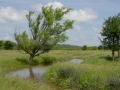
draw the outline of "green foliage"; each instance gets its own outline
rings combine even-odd
[[[49,78],[49,81],[53,80],[52,81],[52,82],[57,84],[65,88],[68,88],[74,90],[74,89],[79,90],[104,90],[104,86],[105,86],[103,82],[103,79],[100,78],[102,78],[99,74],[101,73],[93,75],[93,72],[92,74],[90,69],[90,71],[86,69],[84,69],[78,66],[78,65],[67,63],[67,64],[65,63],[63,64],[59,64],[55,65],[52,67],[45,73],[44,78],[46,78],[44,79]]]
[[[28,64],[28,60],[24,58],[16,58],[16,60],[22,64]]]
[[[109,18],[105,20],[103,24],[102,30],[100,34],[101,34],[102,37],[103,35],[103,40],[102,38],[101,42],[104,47],[108,47],[110,49],[114,51],[118,50],[120,43],[119,41],[120,37],[120,14],[119,14],[117,15],[116,15],[108,17]]]
[[[14,35],[17,42],[19,48],[23,50],[30,55],[31,59],[30,57],[29,63],[31,66],[33,57],[34,57],[49,51],[50,50],[58,43],[61,43],[67,40],[68,38],[65,33],[66,30],[74,28],[73,27],[74,20],[68,20],[62,21],[64,15],[71,11],[71,9],[69,8],[64,7],[53,9],[53,6],[45,6],[43,7],[42,8],[42,12],[37,15],[37,17],[32,17],[35,16],[35,12],[31,11],[26,15],[27,20],[28,20],[30,32],[30,34],[25,31],[21,34],[18,34],[17,31]]]
[[[54,50],[80,50],[81,48],[81,46],[70,45],[64,44],[58,44],[54,46],[53,49]]]
[[[59,79],[61,78],[62,79],[70,78],[73,74],[74,72],[74,68],[72,68],[68,66],[64,67],[61,68],[60,66],[57,71],[58,72],[56,72]]]
[[[59,86],[56,85],[60,85],[62,89],[60,89],[60,90],[64,90],[64,85],[67,89],[67,87],[73,90],[116,90],[115,88],[113,89],[106,89],[110,87],[108,86],[107,85],[108,79],[106,78],[110,77],[114,77],[113,76],[118,79],[120,78],[120,59],[116,57],[116,61],[112,62],[114,61],[109,60],[111,53],[111,51],[109,50],[89,50],[85,51],[81,50],[50,50],[52,51],[41,55],[41,57],[52,57],[56,58],[56,62],[59,62],[73,59],[74,58],[83,59],[84,61],[83,63],[76,65],[78,64],[73,64],[69,63],[65,64],[63,63],[59,63],[50,68],[49,71],[47,71],[44,77],[44,79],[49,82],[52,82],[52,86],[51,83],[48,85],[44,84],[45,82],[42,84],[33,80],[22,79],[11,77],[6,77],[6,73],[7,74],[12,71],[17,70],[21,69],[19,68],[25,68],[29,66],[25,64],[21,64],[21,62],[16,60],[16,58],[19,58],[20,60],[25,59],[27,62],[27,58],[29,58],[29,55],[27,54],[22,54],[17,50],[0,50],[0,90],[33,90],[31,89],[40,90],[57,90],[59,89],[54,89]],[[62,77],[58,78],[57,73],[58,68],[63,70],[66,71],[63,68],[71,69],[67,71],[69,71],[74,72],[73,74],[68,77],[70,78],[62,79]],[[41,60],[43,60],[39,57],[36,57],[33,59],[39,61],[39,65],[41,65]],[[80,89],[81,87],[86,89]],[[55,87],[53,85],[54,83],[55,85]],[[118,54],[114,55],[117,56],[117,55]]]
[[[27,65],[28,65],[28,60],[25,58],[16,58],[16,60],[22,64]],[[36,59],[34,59],[32,65],[33,63],[33,66],[39,65],[40,62]]]
[[[82,50],[87,50],[87,45],[84,45],[82,48]]]
[[[120,14],[116,15],[108,17],[109,18],[104,21],[102,30],[100,34],[102,35],[100,36],[103,36],[102,40],[100,39],[102,44],[104,47],[104,49],[108,48],[112,50],[112,56],[114,61],[114,52],[118,50],[119,50],[120,44]],[[118,56],[119,58],[119,53]]]
[[[97,50],[99,48],[96,46],[92,46],[91,49],[93,50]]]
[[[8,40],[4,42],[4,48],[7,50],[11,50],[15,47],[15,43],[12,42]]]
[[[0,77],[0,90],[52,90],[54,89],[50,89],[52,88],[47,85],[44,85],[32,80],[25,79],[13,77],[7,76],[4,76]],[[56,90],[55,88],[54,90]]]
[[[44,56],[43,58],[42,56],[42,64],[45,65],[49,65],[54,63],[55,61],[56,63],[56,58],[48,56]]]
[[[4,44],[4,41],[2,40],[0,40],[0,49],[2,49]]]
[[[103,49],[102,45],[99,45],[98,48],[98,50],[102,50]]]
[[[84,64],[80,66],[80,65],[68,63],[67,64],[65,63],[59,63],[53,66],[45,73],[44,78],[45,80],[49,80],[49,82],[52,81],[52,83],[56,84],[62,87],[67,89],[67,88],[74,90],[74,89],[77,90],[119,90],[120,88],[120,78],[119,74],[120,74],[118,69],[114,70],[116,71],[109,70],[112,68],[107,67],[107,69],[105,69],[105,67],[102,66],[96,66],[90,65],[90,68],[89,66]],[[100,68],[102,67],[104,68]]]
[[[120,88],[120,77],[114,76],[109,76],[107,77],[106,86],[107,90],[119,90]]]

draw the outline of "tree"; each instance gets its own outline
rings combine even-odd
[[[103,48],[102,45],[99,45],[98,48],[98,50],[101,50]]]
[[[82,48],[82,50],[87,50],[87,45],[84,45]]]
[[[105,20],[103,24],[102,31],[100,34],[101,34],[102,37],[103,35],[103,39],[101,40],[102,44],[105,48],[108,48],[112,50],[112,56],[114,61],[114,55],[115,51],[118,51],[119,50],[120,42],[119,43],[120,39],[120,14],[119,14],[117,15],[116,15],[108,17],[109,18]]]
[[[15,46],[14,43],[9,40],[5,41],[4,42],[4,48],[7,50],[12,50],[14,47]]]
[[[0,50],[3,46],[4,41],[2,40],[0,40]]]
[[[56,45],[57,43],[61,43],[67,40],[68,38],[65,33],[66,30],[74,28],[73,27],[74,20],[63,20],[63,16],[72,10],[69,8],[64,7],[53,9],[53,6],[45,6],[47,7],[42,7],[42,12],[40,13],[35,17],[35,12],[31,11],[26,15],[27,20],[28,20],[30,32],[28,34],[25,30],[23,33],[19,34],[16,31],[14,35],[17,42],[18,47],[23,50],[28,54],[30,55],[29,61],[29,65],[32,65],[32,62],[34,57],[44,53],[47,52],[52,49],[52,47]]]

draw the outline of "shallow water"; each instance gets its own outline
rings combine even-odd
[[[47,66],[43,66],[41,67],[31,67],[22,69],[9,73],[9,75],[14,76],[26,78],[34,78],[41,82],[43,82],[42,79],[42,77],[44,73],[48,68]]]
[[[40,67],[31,67],[22,69],[9,73],[9,75],[14,76],[25,78],[34,78],[41,82],[43,82],[42,77],[45,72],[49,67],[50,66],[44,66]],[[70,62],[74,63],[79,64],[84,61],[80,59],[73,59],[68,62]]]
[[[83,62],[83,60],[79,59],[73,59],[68,62],[72,62],[78,64],[79,64]]]

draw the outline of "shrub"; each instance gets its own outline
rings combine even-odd
[[[53,63],[54,62],[56,62],[56,58],[47,56],[46,57],[42,57],[42,64],[45,65],[49,65]]]
[[[87,45],[84,45],[82,48],[82,50],[87,50]]]
[[[56,72],[57,72],[58,79],[59,78],[64,78],[62,79],[68,78],[72,76],[74,72],[74,68],[67,66],[69,67],[66,66],[64,67],[59,67]]]
[[[25,58],[16,58],[16,60],[22,64],[28,65],[28,60]],[[39,64],[39,61],[35,59],[33,59],[32,65],[34,66]]]
[[[12,42],[8,40],[4,42],[4,48],[7,50],[13,50],[14,46],[15,48],[15,43]]]
[[[119,77],[113,76],[108,76],[107,79],[106,84],[106,88],[109,90],[120,90],[120,81]]]

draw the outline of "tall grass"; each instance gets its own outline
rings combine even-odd
[[[72,51],[68,51],[70,55],[74,58],[80,58],[84,60],[85,61],[81,64],[63,63],[58,63],[56,66],[56,64],[53,66],[45,73],[44,78],[46,81],[51,82],[65,88],[73,89],[78,90],[120,90],[120,69],[119,71],[120,65],[120,59],[116,57],[116,61],[112,61],[111,57],[111,52],[109,51],[103,51],[99,50],[101,51]]]
[[[11,71],[13,71],[21,68],[28,67],[28,63],[29,55],[20,53],[19,51],[15,50],[0,50],[0,90],[56,90],[55,88],[48,86],[50,85],[45,85],[38,83],[40,82],[36,82],[33,80],[29,80],[23,79],[7,76],[5,75]],[[60,58],[56,56],[59,51],[52,51],[48,53],[46,53],[38,57],[35,57],[33,61],[33,65],[42,65],[43,62],[44,64],[47,62],[47,64],[51,62],[44,61],[43,60],[43,59],[46,60],[52,60],[50,61],[54,62],[54,60],[62,61],[63,60],[67,60],[63,57],[65,56],[61,54],[64,53],[60,51],[61,55],[61,58]],[[50,59],[48,58],[51,57]]]
[[[111,51],[93,50],[94,51],[71,50],[53,50],[40,56],[34,58],[34,65],[39,65],[52,64],[58,62],[62,62],[73,59],[74,58],[82,59],[85,61],[81,64],[72,64],[68,63],[68,65],[64,64],[60,64],[60,63],[53,66],[45,75],[45,80],[48,81],[55,83],[63,87],[73,89],[78,89],[85,88],[85,90],[89,90],[88,87],[92,89],[90,90],[104,90],[104,88],[107,89],[111,90],[115,89],[116,90],[118,89],[119,90],[119,85],[120,69],[119,71],[120,65],[120,59],[116,57],[116,61],[111,61]],[[28,64],[27,64],[29,57],[29,55],[25,54],[21,54],[19,51],[15,50],[0,50],[0,90],[45,90],[57,90],[50,87],[48,86],[50,85],[42,85],[35,81],[31,80],[21,79],[7,76],[5,75],[11,71],[26,67],[28,67]]]

